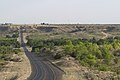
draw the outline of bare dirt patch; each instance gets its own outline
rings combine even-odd
[[[20,62],[16,62],[12,61],[8,62],[8,64],[4,66],[4,67],[0,73],[0,80],[12,80],[10,79],[15,80],[28,80],[26,79],[30,76],[31,72],[31,66],[29,61],[24,52],[22,52],[18,55],[20,56],[22,60]]]
[[[114,77],[115,80],[119,80],[120,79],[120,75],[119,77],[116,73],[108,71],[100,71],[92,69],[88,68],[90,67],[85,67],[81,65],[80,64],[80,63],[71,57],[63,57],[63,58],[52,62],[55,64],[63,70],[65,71],[65,74],[63,74],[62,80],[112,80]]]

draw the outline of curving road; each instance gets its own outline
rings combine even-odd
[[[25,45],[23,38],[22,30],[20,29],[21,43],[23,48],[26,55],[29,59],[32,67],[32,72],[30,76],[27,80],[61,80],[62,78],[62,71],[58,69],[58,68],[53,65],[48,61],[42,57],[38,57],[30,52],[28,50]]]

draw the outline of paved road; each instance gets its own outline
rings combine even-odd
[[[21,43],[24,50],[26,54],[26,55],[29,59],[31,63],[32,68],[32,72],[29,78],[27,79],[30,80],[61,80],[62,76],[62,71],[57,68],[58,67],[53,66],[50,62],[45,59],[41,57],[37,57],[36,55],[31,53],[32,52],[29,52],[25,45],[24,41],[23,40],[23,36],[22,31],[20,31],[21,39]]]

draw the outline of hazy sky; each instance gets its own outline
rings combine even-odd
[[[0,23],[6,22],[19,23],[39,23],[43,22],[54,23],[120,23],[120,0],[0,0]]]

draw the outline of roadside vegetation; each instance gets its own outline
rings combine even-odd
[[[41,26],[37,26],[36,28],[27,30],[29,36],[26,37],[27,41],[28,39],[27,45],[31,47],[32,49],[31,51],[39,56],[47,57],[54,63],[61,68],[66,72],[64,80],[69,79],[70,76],[78,79],[71,79],[73,80],[77,80],[81,79],[86,80],[119,80],[120,70],[120,39],[119,32],[120,30],[119,25],[96,25],[88,24],[84,25],[80,24],[68,24],[70,25],[64,24],[62,25],[58,24],[54,24],[52,25],[48,25],[51,27]],[[83,78],[81,78],[77,77],[79,76]],[[68,76],[67,78],[65,77]]]
[[[10,37],[0,37],[0,65],[2,68],[2,65],[6,64],[6,60],[7,61],[19,61],[19,59],[17,60],[17,58],[15,59],[12,58],[13,54],[17,54],[22,50],[18,49],[20,48],[20,44],[17,40],[17,37],[20,37],[16,35],[20,35],[17,33],[15,34],[14,34]],[[6,36],[8,36],[7,34]]]
[[[39,56],[46,57],[50,57],[49,59],[58,66],[64,70],[65,70],[66,74],[64,75],[65,79],[65,80],[69,80],[73,77],[77,79],[71,79],[74,80],[80,80],[78,79],[85,80],[119,80],[119,76],[116,75],[120,75],[120,30],[119,25],[111,25],[113,24],[108,25],[96,24],[97,25],[87,24],[67,24],[49,24],[49,26],[43,24],[43,26],[39,25],[18,25],[19,26],[23,26],[24,32],[27,36],[26,39],[28,40],[26,44],[31,47],[30,50],[34,53],[35,53]],[[9,61],[19,61],[20,57],[19,58],[20,47],[20,43],[16,40],[19,36],[17,25],[16,26],[17,27],[11,27],[11,28],[6,26],[0,27],[0,54],[0,67],[3,67],[4,64]],[[22,65],[19,63],[22,66],[19,66],[23,71]],[[18,54],[18,56],[12,56]]]
[[[8,26],[10,25],[0,25],[0,80],[24,80],[26,79],[30,76],[31,72],[31,66],[29,60],[23,51],[23,49],[21,47],[20,43],[20,39],[19,32],[18,32],[20,27],[18,26],[20,25],[13,26],[15,25]]]
[[[52,39],[44,39],[38,38],[40,39],[36,38],[37,39],[29,38],[28,36],[27,40],[28,39],[27,45],[32,47],[32,52],[40,53],[41,49],[45,48],[46,49],[47,49],[49,53],[54,50],[55,50],[56,47],[58,47],[62,49],[62,52],[55,55],[54,56],[55,59],[59,59],[63,57],[64,56],[68,55],[75,58],[75,59],[79,61],[79,63],[83,65],[83,66],[87,66],[91,68],[92,69],[96,69],[102,71],[109,71],[116,72],[114,73],[120,74],[120,37],[110,38],[96,40],[95,38],[91,39],[76,39],[68,38]]]

